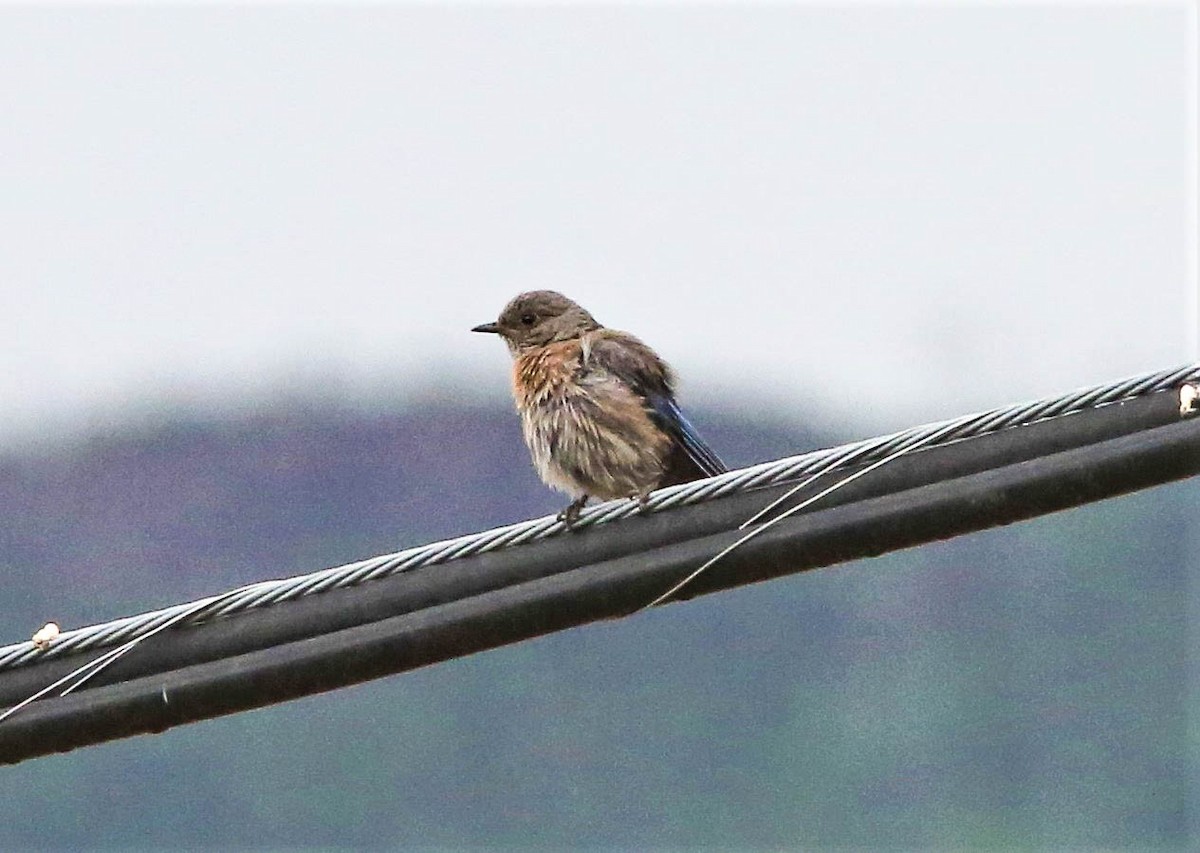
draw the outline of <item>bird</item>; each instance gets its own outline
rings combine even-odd
[[[512,392],[534,468],[545,484],[572,497],[572,501],[557,517],[570,528],[590,497],[609,500],[631,497],[644,507],[651,490],[721,474],[728,469],[687,420],[676,401],[674,372],[650,347],[631,334],[602,326],[588,311],[558,291],[538,290],[519,294],[506,304],[496,321],[475,326],[471,331],[498,335],[504,340],[513,359]]]

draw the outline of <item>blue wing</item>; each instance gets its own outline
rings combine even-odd
[[[633,336],[613,330],[601,330],[591,339],[591,361],[618,379],[643,400],[649,414],[656,424],[673,439],[674,447],[662,485],[686,482],[723,473],[728,469],[703,440],[681,411],[673,396],[670,370],[652,350]]]
[[[647,398],[661,426],[674,437],[687,456],[705,476],[714,476],[728,470],[716,454],[700,437],[693,425],[686,418],[673,398],[665,394],[650,394]]]

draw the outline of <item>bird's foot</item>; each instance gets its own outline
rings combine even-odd
[[[563,523],[566,527],[571,528],[578,519],[581,512],[587,501],[589,496],[585,494],[570,503],[565,509],[558,513],[557,519]]]
[[[637,510],[639,514],[645,514],[648,510],[648,504],[650,493],[649,489],[648,491],[629,496],[631,500],[637,503]]]

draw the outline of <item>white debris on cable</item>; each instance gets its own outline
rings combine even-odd
[[[1197,409],[1197,401],[1200,396],[1200,392],[1195,385],[1189,384],[1183,384],[1179,390],[1180,410],[1180,415],[1185,416],[1196,413]]]
[[[39,650],[46,650],[51,644],[60,635],[61,630],[58,624],[53,622],[49,622],[31,636],[32,641]]]

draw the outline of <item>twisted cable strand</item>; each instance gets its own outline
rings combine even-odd
[[[662,489],[652,493],[644,508],[629,500],[608,501],[583,510],[575,526],[582,527],[610,523],[635,514],[700,503],[742,491],[818,475],[853,462],[874,462],[907,446],[923,443],[936,435],[931,447],[1170,389],[1182,383],[1200,381],[1200,362],[1076,390],[1066,395],[999,408],[908,429],[891,434],[730,471],[717,477]],[[44,656],[59,656],[122,643],[152,632],[191,610],[181,624],[200,622],[332,590],[463,557],[514,546],[564,533],[566,526],[554,516],[547,516],[288,578],[264,581],[227,593],[61,633],[49,649],[39,650],[31,640],[0,647],[0,671],[17,667]]]

